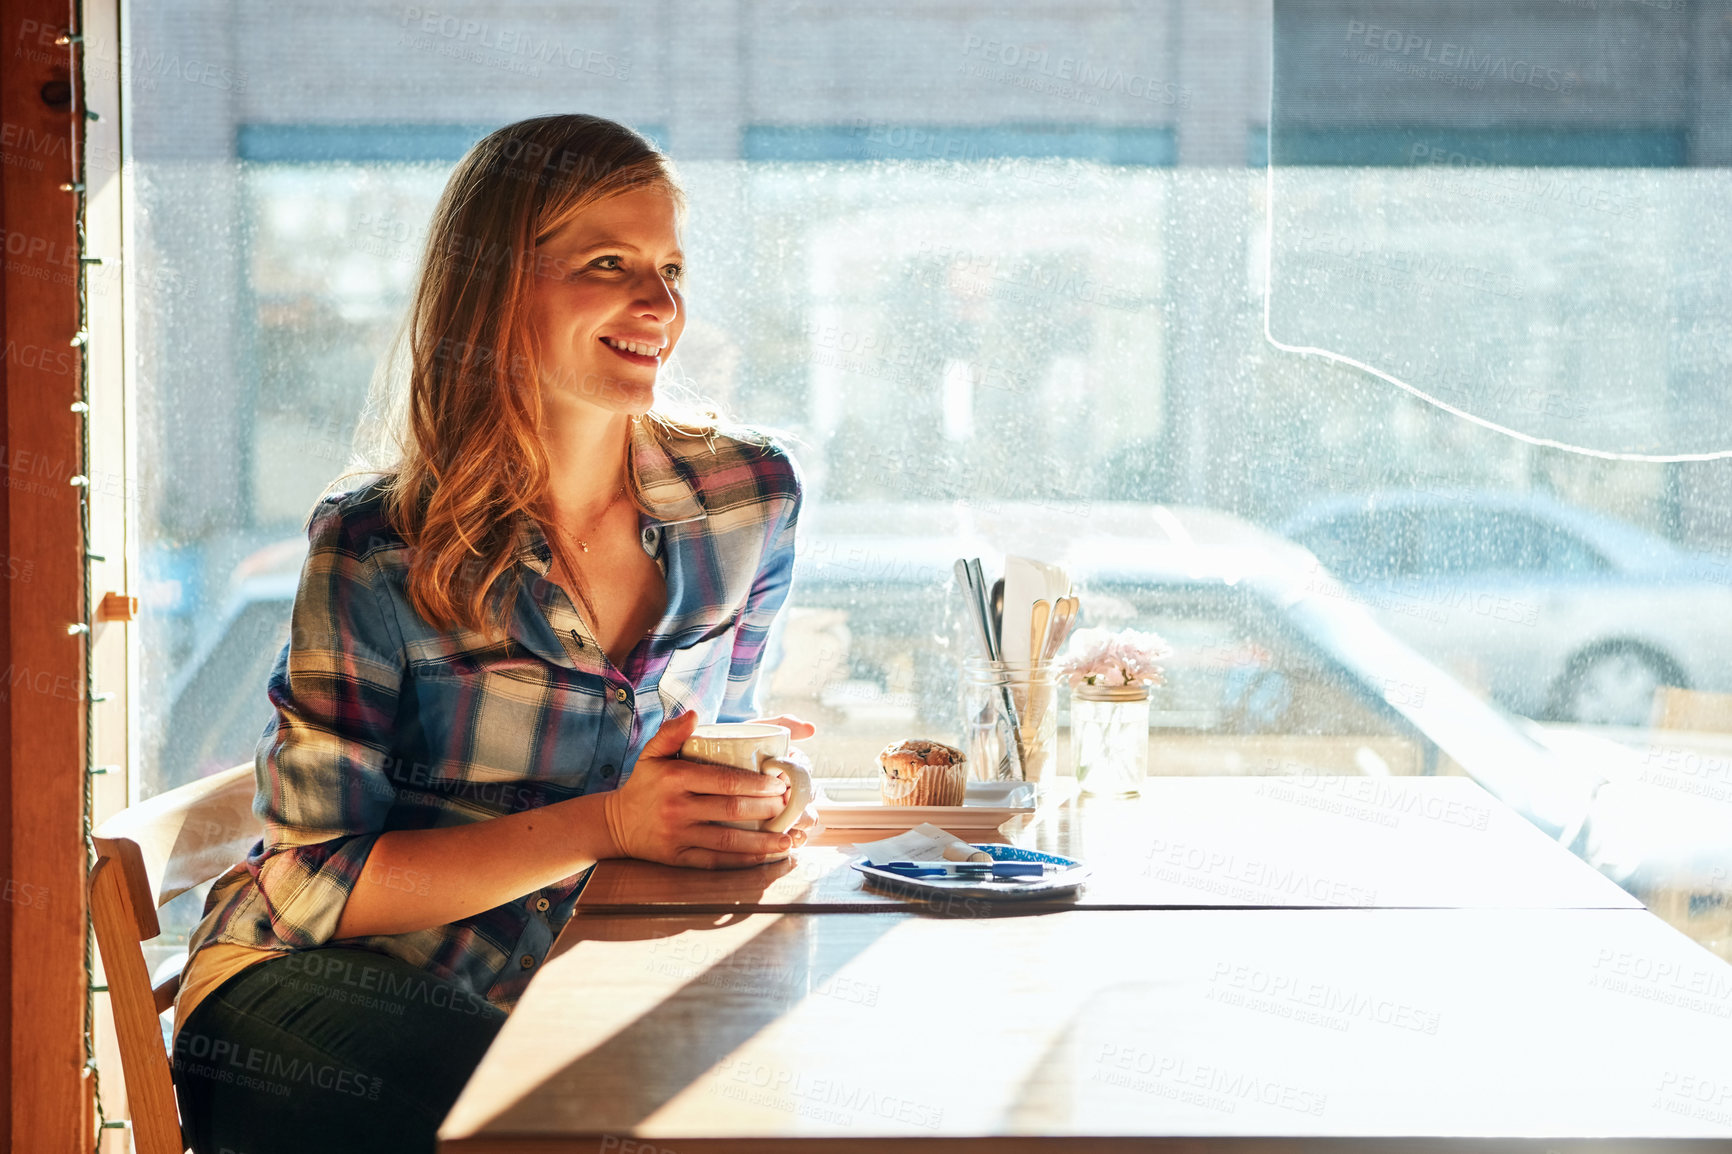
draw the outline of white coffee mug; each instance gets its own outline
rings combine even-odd
[[[804,767],[786,758],[791,740],[791,732],[785,727],[761,723],[719,723],[697,726],[680,749],[680,759],[767,773],[783,772],[790,782],[789,804],[779,816],[761,822],[743,821],[714,823],[736,828],[781,833],[793,826],[813,798],[814,788],[810,775]]]

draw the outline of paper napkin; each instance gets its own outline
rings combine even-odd
[[[1007,556],[1005,562],[1003,620],[1001,635],[1003,660],[1010,663],[1024,663],[1030,660],[1030,636],[1034,602],[1045,599],[1051,606],[1070,592],[1070,580],[1064,569],[1056,565],[1018,556]]]
[[[991,860],[990,855],[972,848],[962,839],[929,823],[922,823],[901,834],[869,843],[860,843],[851,847],[852,852],[866,856],[869,861],[879,863],[894,861]]]

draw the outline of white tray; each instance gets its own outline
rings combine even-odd
[[[931,823],[949,831],[994,829],[1009,819],[1036,811],[1036,785],[1024,782],[968,781],[962,806],[895,806],[882,804],[877,778],[819,779],[821,795],[816,804],[821,821],[830,828],[879,829],[908,829],[923,823]]]

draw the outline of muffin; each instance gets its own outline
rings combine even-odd
[[[908,739],[890,745],[879,754],[881,796],[884,804],[907,806],[955,806],[963,804],[967,777],[966,757],[960,750],[927,739]]]

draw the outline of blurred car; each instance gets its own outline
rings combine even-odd
[[[1314,503],[1280,526],[1281,533],[1310,550],[1389,630],[1441,662],[1515,713],[1545,720],[1624,726],[1645,725],[1661,685],[1722,691],[1732,687],[1732,558],[1692,552],[1637,527],[1539,495],[1468,490],[1387,491]]]
[[[252,552],[235,567],[215,622],[207,628],[169,686],[167,707],[160,717],[147,719],[158,737],[154,778],[164,790],[253,759],[259,737],[273,710],[265,694],[269,673],[288,634],[291,608],[307,546],[304,536],[276,542]]]

